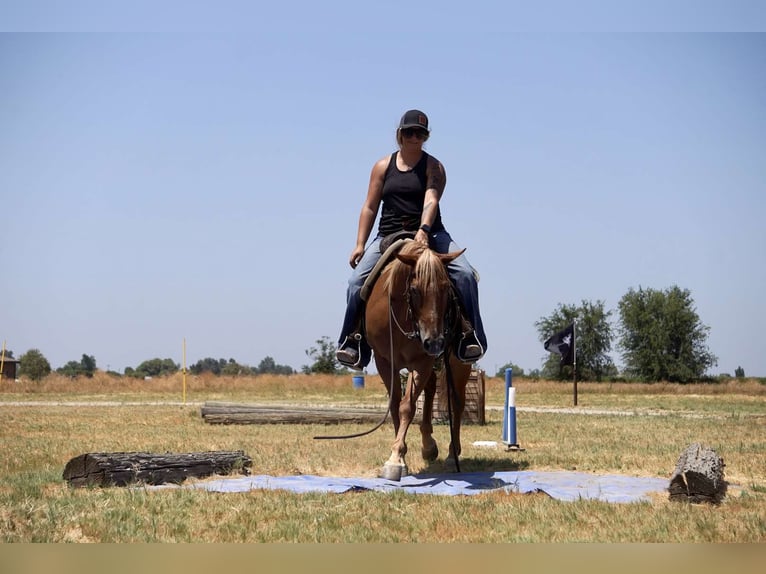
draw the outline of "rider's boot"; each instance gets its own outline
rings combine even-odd
[[[362,360],[362,346],[363,338],[360,332],[354,332],[346,337],[344,341],[336,351],[336,359],[343,365],[352,369],[361,371],[363,369]]]
[[[460,361],[467,364],[474,363],[483,357],[485,351],[477,337],[474,329],[470,322],[462,315],[461,320],[462,333],[458,342],[456,354]]]

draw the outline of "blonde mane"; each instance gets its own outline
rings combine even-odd
[[[414,241],[409,241],[401,249],[401,253],[419,255],[414,271],[415,276],[419,279],[424,289],[428,289],[432,286],[448,280],[446,269],[436,253],[425,246]],[[391,293],[392,288],[397,284],[403,281],[407,284],[413,268],[395,258],[390,267],[384,285],[387,292]]]

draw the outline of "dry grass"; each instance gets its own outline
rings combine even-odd
[[[182,452],[243,449],[253,460],[254,473],[276,475],[307,474],[373,477],[388,454],[392,437],[390,427],[351,441],[317,442],[310,437],[327,433],[327,427],[308,425],[267,425],[220,426],[203,423],[198,404],[210,400],[312,404],[385,404],[382,385],[377,377],[367,376],[365,389],[353,389],[350,376],[187,377],[187,405],[181,402],[181,375],[149,381],[117,379],[101,374],[88,381],[51,377],[41,384],[3,382],[0,391],[1,440],[4,454],[0,462],[0,541],[136,542],[140,541],[361,542],[449,541],[766,542],[766,408],[763,384],[736,381],[718,385],[641,385],[580,383],[580,412],[620,410],[636,416],[565,414],[552,410],[572,407],[572,384],[517,380],[519,442],[528,450],[518,453],[472,447],[474,440],[500,440],[501,411],[487,410],[488,425],[464,427],[462,470],[575,469],[588,472],[668,477],[685,445],[698,441],[716,448],[726,462],[726,476],[735,486],[721,507],[678,505],[657,496],[652,503],[617,505],[591,501],[564,503],[539,495],[490,494],[462,497],[369,493],[331,495],[257,491],[242,494],[118,489],[69,489],[60,477],[66,461],[84,452],[117,451]],[[441,459],[429,467],[420,460],[417,429],[410,434],[410,466],[414,472],[452,470]],[[504,381],[487,379],[487,404],[503,404]],[[59,401],[110,401],[121,406],[65,406],[50,404]],[[436,426],[436,439],[445,451],[448,427]],[[356,424],[331,427],[337,433],[364,430]],[[11,402],[39,403],[35,406],[10,406]]]

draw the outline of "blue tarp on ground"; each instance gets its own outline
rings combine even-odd
[[[611,475],[600,475],[572,472],[509,471],[505,472],[480,472],[406,476],[399,482],[378,478],[355,478],[329,477],[305,475],[280,477],[261,475],[232,478],[228,477],[184,484],[180,488],[192,488],[218,492],[244,492],[256,489],[279,489],[299,493],[316,492],[339,493],[368,490],[385,492],[400,491],[416,494],[459,495],[471,495],[496,490],[517,493],[543,492],[555,499],[566,501],[589,499],[621,503],[649,501],[648,494],[667,492],[668,479]],[[179,488],[174,485],[160,485],[152,488]]]

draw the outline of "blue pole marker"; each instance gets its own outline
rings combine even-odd
[[[519,445],[517,441],[516,409],[515,398],[516,389],[512,385],[512,368],[507,368],[505,372],[505,402],[502,435],[502,442],[508,446],[508,450],[523,450]]]

